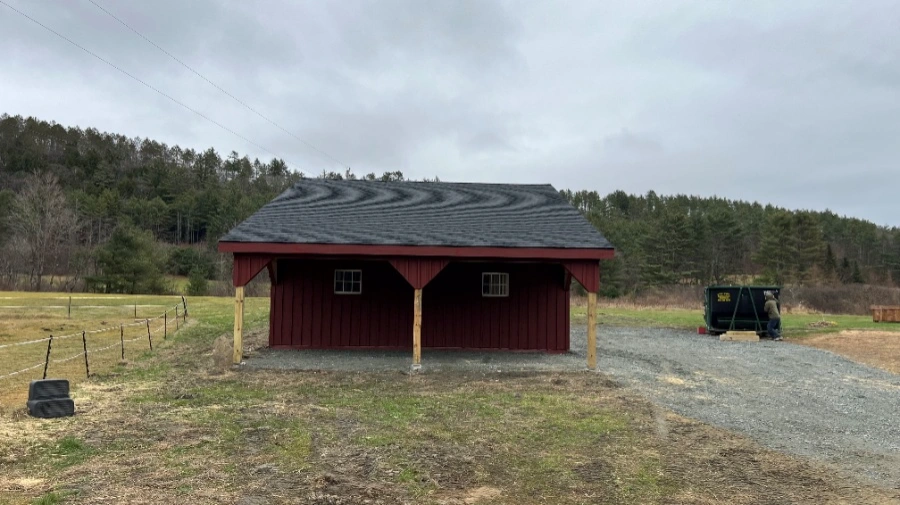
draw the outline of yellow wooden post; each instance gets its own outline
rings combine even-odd
[[[413,368],[417,368],[420,367],[421,357],[421,337],[422,315],[422,289],[415,289],[414,300],[414,315],[413,338],[414,349],[413,360]]]
[[[233,354],[233,363],[240,364],[242,360],[242,338],[244,307],[244,286],[239,286],[235,288],[235,306],[234,329]]]
[[[596,329],[597,323],[596,319],[597,315],[597,294],[592,292],[588,293],[588,308],[587,306],[588,316],[587,363],[588,369],[592,370],[596,370]]]

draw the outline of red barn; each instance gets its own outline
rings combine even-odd
[[[243,313],[243,286],[265,268],[271,279],[269,345],[276,348],[380,348],[413,349],[413,367],[419,367],[422,348],[491,349],[564,352],[569,350],[569,286],[573,276],[589,291],[589,367],[595,367],[595,326],[593,320],[599,283],[599,260],[613,258],[613,246],[550,185],[530,185],[403,182],[302,180],[228,233],[219,243],[219,251],[234,253],[233,281],[236,288],[234,360],[240,363]]]

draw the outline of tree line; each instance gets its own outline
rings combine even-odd
[[[61,125],[37,119],[0,115],[0,287],[42,290],[51,282],[55,288],[113,292],[163,292],[172,289],[165,281],[165,274],[190,276],[189,288],[199,295],[207,290],[207,280],[230,278],[230,259],[214,250],[219,237],[306,175],[289,169],[283,159],[252,160],[233,151],[224,157],[211,148],[204,151],[184,149],[150,140]],[[325,171],[314,176],[332,179],[358,178],[350,169],[342,171]],[[360,177],[371,180],[404,180],[403,172],[395,171],[378,175],[371,173]]]
[[[832,212],[791,211],[768,205],[717,198],[704,198],[683,195],[661,196],[652,191],[644,195],[630,195],[618,190],[603,197],[594,191],[563,191],[563,196],[578,209],[617,247],[616,259],[604,265],[602,285],[606,296],[615,296],[655,286],[678,284],[704,285],[718,283],[795,284],[799,285],[853,283],[897,285],[900,280],[900,229],[883,227],[864,220],[839,216]]]
[[[162,292],[170,289],[165,274],[189,277],[193,294],[205,293],[211,279],[228,279],[231,259],[215,251],[216,242],[223,234],[303,177],[338,179],[405,180],[402,171],[357,176],[351,169],[304,174],[290,169],[282,159],[252,160],[233,151],[224,157],[212,149],[199,151],[142,139],[3,114],[0,118],[0,285],[10,288],[47,289],[49,283],[67,290],[82,289],[105,292]],[[755,203],[685,196],[631,195],[618,191],[602,197],[596,192],[563,190],[562,194],[617,246],[616,259],[604,265],[604,295],[615,296],[658,285],[727,282],[823,283],[858,282],[894,284],[900,281],[900,231],[827,212],[789,211]]]

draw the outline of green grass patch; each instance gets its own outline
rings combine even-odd
[[[71,436],[66,436],[58,441],[57,443],[48,449],[51,465],[57,469],[64,469],[82,463],[96,451],[79,439]]]
[[[73,496],[78,493],[71,491],[52,491],[47,493],[46,493],[35,499],[30,502],[33,505],[55,505],[63,503],[67,498]]]
[[[305,425],[298,422],[282,433],[283,442],[278,446],[277,455],[281,462],[291,469],[296,471],[305,470],[310,468],[310,457],[312,453],[312,435]]]
[[[623,491],[626,496],[645,499],[659,500],[668,495],[672,494],[677,490],[677,486],[674,481],[666,476],[658,458],[652,457],[645,457],[640,463],[634,473],[626,477]]]

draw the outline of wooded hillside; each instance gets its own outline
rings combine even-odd
[[[233,151],[224,157],[212,149],[198,151],[89,129],[69,128],[41,120],[0,115],[0,287],[41,289],[48,275],[63,276],[63,288],[123,292],[157,292],[167,290],[162,274],[191,275],[191,289],[205,292],[205,280],[227,275],[228,261],[214,252],[217,238],[304,175],[290,170],[282,160],[254,161]],[[618,191],[602,197],[595,191],[562,191],[616,246],[620,256],[604,268],[604,294],[615,296],[653,285],[759,280],[799,283],[865,282],[891,284],[900,281],[900,231],[825,212],[792,212],[758,204],[683,196],[631,195]],[[402,172],[364,175],[368,179],[403,180]],[[334,178],[357,177],[349,171],[342,173],[328,172],[306,175]]]
[[[900,281],[900,229],[880,227],[861,219],[842,217],[830,212],[792,211],[761,204],[681,195],[661,196],[652,191],[642,196],[629,195],[618,190],[604,197],[593,191],[566,191],[562,193],[598,227],[616,247],[619,254],[615,261],[604,266],[606,296],[615,296],[647,286],[678,284],[699,284],[735,282],[809,284],[863,283],[893,285]]]

